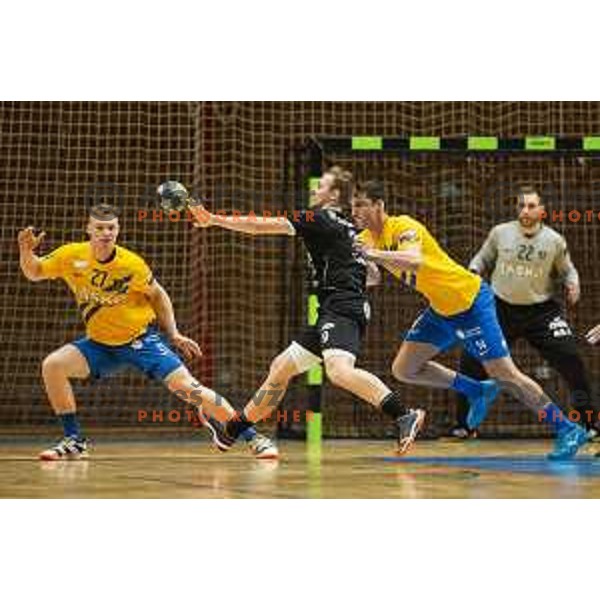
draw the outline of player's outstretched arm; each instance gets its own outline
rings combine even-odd
[[[198,344],[193,340],[181,334],[178,330],[174,314],[173,306],[170,297],[166,291],[158,282],[154,281],[151,285],[147,295],[149,301],[157,316],[158,321],[161,328],[175,347],[180,350],[186,359],[190,359],[200,357],[202,353]]]
[[[264,217],[259,217],[255,215],[244,216],[240,215],[229,216],[212,214],[202,206],[189,208],[196,220],[196,227],[208,227],[217,226],[226,229],[253,235],[295,235],[295,229],[288,220],[284,218]]]
[[[364,254],[366,258],[385,267],[388,266],[409,270],[417,270],[422,263],[423,259],[422,250],[420,245],[413,245],[409,249],[390,251],[382,250],[366,247],[364,249]]]
[[[42,231],[37,237],[32,226],[18,232],[18,240],[20,260],[20,266],[25,277],[31,281],[39,281],[45,279],[42,272],[41,259],[34,253],[35,249],[39,246],[45,235]]]

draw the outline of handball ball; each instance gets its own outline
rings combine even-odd
[[[180,211],[186,208],[189,198],[189,194],[186,188],[180,183],[176,181],[166,181],[158,186],[157,192],[160,197],[160,203],[163,209],[171,211]]]

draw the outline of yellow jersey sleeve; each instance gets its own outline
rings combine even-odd
[[[153,273],[145,261],[140,257],[135,254],[132,261],[133,265],[133,277],[130,285],[130,289],[135,292],[139,292],[145,294],[148,292],[154,280]]]
[[[400,251],[410,249],[411,247],[420,246],[423,242],[423,226],[416,221],[408,217],[398,217],[396,218],[391,218],[391,233],[393,241],[394,250]]]
[[[44,277],[49,279],[64,278],[69,270],[68,261],[71,256],[73,244],[67,244],[59,247],[50,253],[42,257],[41,258],[41,264],[42,274]]]
[[[406,215],[386,218],[382,234],[377,240],[377,247],[384,250],[401,251],[417,246],[421,247],[422,262],[416,270],[402,269],[392,264],[384,266],[405,285],[418,291],[430,302],[432,308],[443,316],[455,315],[470,308],[480,288],[481,279],[451,259],[423,224]]]

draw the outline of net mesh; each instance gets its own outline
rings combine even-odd
[[[333,102],[191,102],[177,103],[5,102],[0,104],[0,200],[2,204],[0,235],[4,268],[0,277],[0,333],[2,337],[0,424],[4,429],[52,424],[40,377],[40,363],[47,353],[84,332],[67,287],[57,282],[28,283],[19,273],[16,232],[31,223],[48,231],[43,252],[62,243],[84,239],[85,204],[100,196],[120,203],[123,210],[121,243],[144,256],[172,297],[181,329],[201,342],[206,357],[191,367],[198,376],[240,406],[259,384],[272,357],[287,344],[292,334],[305,321],[304,256],[299,244],[286,238],[251,238],[220,230],[194,231],[188,223],[174,223],[156,213],[150,193],[161,180],[179,179],[211,199],[211,208],[264,211],[291,210],[306,188],[296,168],[309,137],[368,135],[586,135],[600,131],[600,103]],[[501,192],[489,206],[482,200],[495,180],[524,181],[553,187],[552,208],[580,206],[599,212],[597,196],[591,192],[599,175],[596,161],[552,156],[469,159],[398,157],[362,154],[325,157],[349,165],[360,176],[384,178],[392,203],[389,209],[410,212],[422,218],[453,256],[466,263],[493,224],[511,215]],[[95,384],[75,384],[82,417],[88,425],[129,426],[160,433],[168,422],[168,412],[182,407],[158,385],[133,372]],[[391,278],[374,298],[375,317],[367,339],[362,364],[389,381],[389,367],[400,334],[413,319],[422,302],[401,290]],[[580,332],[593,324],[599,313],[597,251],[599,222],[595,216],[592,223],[554,223],[566,235],[583,283],[583,300],[571,319]],[[372,410],[327,387],[324,398],[324,433],[343,436],[383,436],[385,423]],[[491,433],[539,433],[531,417],[508,398],[496,408],[486,426]],[[434,423],[443,426],[451,421],[455,410],[450,394],[403,386],[406,397],[431,409]],[[307,389],[301,380],[293,385],[283,408],[306,407]],[[540,366],[538,357],[520,344],[516,361],[533,372]],[[599,373],[598,356],[581,345],[593,381]],[[138,419],[138,409],[162,411],[163,423]],[[185,432],[186,422],[174,426]],[[576,199],[572,190],[584,190]],[[559,385],[553,378],[546,385]]]
[[[598,268],[597,263],[600,202],[595,192],[600,182],[600,164],[593,160],[572,157],[511,155],[411,157],[376,153],[355,153],[350,155],[328,155],[325,160],[347,167],[361,178],[380,178],[385,182],[387,211],[391,214],[408,214],[416,217],[426,225],[450,255],[466,267],[494,224],[515,218],[515,191],[520,185],[534,184],[543,192],[549,213],[549,224],[565,235],[582,280],[582,305],[569,316],[576,330],[583,332],[594,323],[594,312],[599,300]],[[421,297],[408,291],[386,272],[384,284],[371,293],[375,318],[368,331],[365,349],[365,367],[381,375],[391,387],[399,388],[410,402],[427,408],[438,430],[450,429],[455,417],[453,393],[396,384],[389,375],[390,367],[399,339],[426,305]],[[506,395],[496,405],[483,427],[484,434],[529,435],[543,433],[545,428],[539,425],[536,416],[514,398]],[[513,353],[516,363],[540,382],[549,393],[566,401],[569,393],[554,372],[550,371],[537,353],[522,342],[518,342]],[[371,436],[383,432],[381,421],[369,407],[357,404],[344,411],[351,414],[355,432],[369,431]],[[333,401],[334,391],[327,389],[325,408],[333,413],[325,421],[334,425],[348,421],[335,413],[345,410]],[[582,339],[580,347],[587,359],[592,383],[600,365],[597,356]],[[452,368],[458,368],[458,351],[439,359]]]

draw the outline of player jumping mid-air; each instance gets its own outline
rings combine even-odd
[[[253,235],[285,235],[302,237],[313,267],[319,303],[318,319],[316,325],[301,332],[288,347],[272,361],[268,374],[258,391],[246,406],[239,420],[231,420],[222,427],[220,437],[222,449],[230,447],[241,433],[255,422],[268,416],[282,397],[292,378],[324,361],[326,375],[333,384],[352,393],[388,415],[397,426],[398,453],[407,452],[423,424],[425,415],[424,410],[408,408],[379,378],[355,365],[364,331],[369,319],[370,309],[366,294],[367,263],[355,247],[357,231],[350,218],[343,213],[349,210],[353,191],[353,182],[350,174],[335,166],[322,176],[315,192],[315,204],[312,209],[296,211],[289,218],[224,216],[213,215],[200,205],[192,209],[200,227],[216,226]],[[272,395],[264,390],[278,390],[278,399]]]
[[[116,244],[119,231],[118,213],[106,204],[91,208],[87,230],[89,242],[64,244],[46,256],[37,256],[35,252],[45,234],[36,235],[31,227],[19,232],[20,267],[30,281],[62,278],[75,295],[86,329],[86,336],[60,347],[45,358],[42,364],[42,375],[50,404],[62,423],[64,436],[58,443],[40,454],[42,460],[78,459],[87,456],[88,444],[82,433],[76,412],[76,404],[70,379],[102,378],[126,366],[135,367],[148,376],[162,381],[168,389],[197,408],[200,421],[215,434],[207,418],[229,419],[235,412],[225,399],[212,390],[203,386],[193,377],[171,345],[188,359],[202,355],[198,344],[178,331],[171,301],[165,290],[154,278],[148,266],[140,256]],[[253,453],[260,458],[275,458],[278,451],[270,440],[250,429],[245,436]],[[157,320],[165,335],[154,326]]]
[[[573,456],[588,440],[586,430],[566,418],[558,407],[545,394],[540,386],[517,368],[512,359],[497,318],[493,293],[486,282],[451,259],[422,224],[407,215],[389,216],[385,211],[383,185],[373,181],[365,184],[353,200],[353,216],[357,226],[364,229],[360,236],[366,258],[380,264],[407,285],[424,295],[430,305],[416,320],[406,335],[393,362],[392,371],[398,380],[408,383],[444,389],[452,389],[465,395],[470,405],[467,420],[470,428],[475,429],[484,419],[502,384],[519,392],[518,397],[557,433],[555,448],[548,458],[563,459]],[[435,356],[461,343],[469,353],[482,364],[490,379],[481,382],[458,373],[434,361]]]

